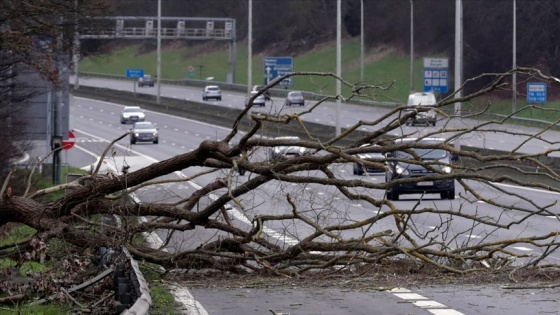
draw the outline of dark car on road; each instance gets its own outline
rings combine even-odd
[[[154,87],[155,81],[154,83],[154,78],[150,75],[144,75],[138,79],[138,86],[141,87],[148,86],[150,87]]]
[[[288,93],[288,94],[285,101],[285,106],[297,105],[304,106],[305,101],[304,98],[303,93],[299,91],[292,91]]]
[[[158,130],[153,123],[149,122],[136,122],[130,130],[130,144],[132,145],[138,142],[151,142],[155,144],[159,144],[159,137]]]
[[[452,173],[451,163],[457,160],[456,156],[443,149],[437,148],[427,148],[415,147],[415,145],[433,145],[434,147],[444,143],[445,139],[435,138],[407,138],[395,140],[395,144],[405,144],[410,145],[409,152],[401,151],[394,151],[387,154],[387,160],[386,181],[388,184],[399,179],[409,179],[408,181],[397,184],[390,185],[387,191],[387,199],[392,200],[398,200],[401,194],[425,194],[435,193],[440,194],[442,199],[455,199],[455,184],[454,179],[444,178],[437,178],[442,175]],[[425,180],[415,180],[421,177],[433,177]]]

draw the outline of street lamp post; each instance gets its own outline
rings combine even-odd
[[[462,21],[463,17],[462,8],[462,0],[456,0],[455,41],[455,68],[454,81],[455,99],[462,97],[462,92],[461,88],[462,80],[462,70],[463,38],[463,32]],[[455,106],[455,114],[459,115],[461,111],[461,103],[456,101]]]
[[[161,84],[160,86],[161,78],[161,0],[158,0],[158,8],[157,37],[157,79],[156,77],[157,83],[157,90],[156,103],[160,105],[160,100]]]
[[[337,0],[337,24],[336,47],[336,73],[337,77],[336,84],[336,96],[337,94],[336,103],[336,113],[335,117],[336,123],[336,136],[339,136],[341,133],[340,121],[341,93],[341,82],[339,78],[341,77],[341,0]]]
[[[517,66],[516,63],[516,0],[513,0],[513,44],[512,42],[513,50],[512,62],[513,62],[512,68],[514,71],[512,77],[512,113],[516,113],[517,86],[516,88],[517,82],[516,74],[515,70]]]
[[[361,10],[360,31],[360,45],[361,43],[360,50],[360,81],[363,82],[364,80],[364,4],[363,0],[361,0]]]
[[[414,63],[414,44],[413,37],[414,39],[413,18],[413,0],[410,0],[410,92],[414,91],[413,67]]]

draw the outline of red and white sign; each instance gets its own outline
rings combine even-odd
[[[68,139],[62,141],[62,149],[67,150],[71,149],[75,144],[76,140],[75,136],[72,131],[69,131],[68,134]]]

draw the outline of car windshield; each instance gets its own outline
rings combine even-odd
[[[440,149],[430,149],[416,148],[410,149],[415,152],[418,156],[424,160],[438,160],[444,158],[448,155],[448,152],[444,150]],[[414,159],[413,155],[403,151],[398,151],[397,153],[397,157],[399,158],[406,159]]]
[[[151,79],[151,75],[144,75],[144,79]]]
[[[144,122],[140,123],[135,123],[134,125],[134,129],[155,129],[154,125],[152,123],[148,122]]]
[[[432,105],[437,103],[433,94],[412,94],[414,95],[410,95],[408,101],[407,105]]]
[[[139,108],[132,108],[128,107],[130,108],[126,108],[125,107],[124,112],[128,113],[135,112],[139,112],[142,110]]]

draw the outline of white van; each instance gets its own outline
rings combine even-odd
[[[431,108],[428,106],[437,104],[436,98],[434,94],[430,92],[417,92],[409,95],[407,105],[410,106],[420,106],[417,110],[417,115],[406,122],[406,125],[413,125],[420,123],[424,123],[428,125],[436,126],[437,117],[437,113],[434,108]]]

